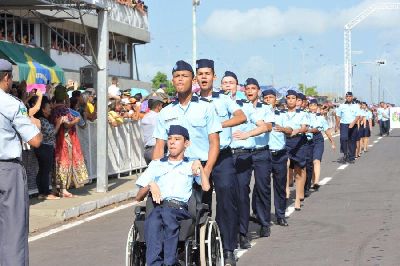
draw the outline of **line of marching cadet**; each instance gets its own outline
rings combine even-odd
[[[154,134],[156,141],[153,154],[153,160],[146,171],[137,181],[140,191],[136,199],[141,200],[149,191],[156,196],[156,207],[147,218],[145,225],[145,235],[147,248],[146,259],[148,265],[174,265],[178,263],[176,256],[180,220],[187,216],[187,203],[191,190],[191,184],[196,180],[208,189],[203,194],[203,202],[211,206],[212,190],[216,195],[216,220],[221,231],[225,265],[236,265],[234,250],[238,248],[247,249],[251,247],[248,231],[251,210],[260,227],[258,232],[260,237],[268,237],[271,233],[271,178],[274,192],[275,224],[288,227],[285,212],[290,194],[289,186],[295,183],[295,210],[300,211],[305,197],[309,196],[311,189],[318,190],[322,156],[324,151],[324,132],[335,150],[335,144],[323,110],[314,99],[308,101],[304,95],[293,90],[288,90],[283,102],[277,100],[277,93],[273,90],[261,91],[256,79],[248,78],[245,83],[246,100],[236,100],[236,93],[238,82],[237,75],[227,70],[221,80],[221,91],[214,91],[215,74],[214,61],[206,59],[197,60],[195,72],[190,64],[178,60],[172,71],[172,82],[177,92],[177,99],[160,111]],[[341,151],[344,155],[343,160],[353,163],[356,155],[356,143],[359,136],[366,137],[364,130],[358,130],[359,125],[365,128],[366,123],[372,124],[366,110],[364,115],[358,105],[353,103],[352,93],[346,93],[346,104],[341,104],[337,110],[336,128],[340,128]],[[201,91],[197,94],[192,93],[192,81],[198,82]],[[250,182],[254,174],[254,186],[251,195]],[[170,155],[164,154],[167,145]],[[201,182],[195,177],[201,173]],[[204,180],[209,180],[211,184],[205,184]],[[250,206],[250,193],[252,198]]]

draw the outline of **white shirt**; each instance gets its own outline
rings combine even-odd
[[[111,96],[120,96],[121,94],[120,89],[114,84],[113,84],[109,86],[108,89],[108,94]]]
[[[141,127],[143,135],[143,138],[145,146],[154,146],[156,142],[156,140],[153,136],[154,131],[157,123],[158,113],[151,110],[150,112],[145,115],[141,121]]]

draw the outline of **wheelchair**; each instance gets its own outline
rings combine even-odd
[[[209,205],[201,203],[201,197],[202,193],[201,186],[194,184],[191,196],[188,203],[188,208],[191,218],[182,221],[180,228],[178,247],[177,251],[179,264],[183,266],[223,266],[224,262],[222,242],[219,229],[217,224],[210,216]],[[128,234],[126,245],[126,266],[142,266],[146,265],[146,245],[144,237],[144,223],[146,218],[150,213],[154,207],[154,203],[150,194],[146,201],[146,206],[136,206],[134,213],[134,220]]]

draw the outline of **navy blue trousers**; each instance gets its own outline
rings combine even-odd
[[[305,145],[306,161],[306,181],[304,189],[306,191],[310,190],[312,181],[313,171],[313,156],[314,144],[313,140],[309,140]]]
[[[282,153],[282,154],[274,156],[275,155],[271,155],[271,169],[273,181],[274,191],[274,198],[275,216],[278,218],[285,218],[286,202],[286,194],[287,172],[287,164],[288,156],[286,153]]]
[[[220,153],[211,175],[211,180],[215,188],[216,198],[216,221],[219,227],[221,234],[224,251],[234,251],[237,246],[237,236],[239,232],[238,187],[238,181],[232,154],[230,151]],[[203,193],[203,202],[209,205],[211,210],[212,202],[212,188],[208,193]]]
[[[177,247],[179,239],[180,221],[190,218],[190,216],[187,210],[183,208],[176,208],[156,206],[145,220],[145,230],[146,252],[146,261],[148,266],[175,265],[177,262]]]
[[[350,160],[354,160],[355,158],[356,145],[357,133],[356,126],[352,127],[354,128],[349,128],[349,124],[342,124],[341,122],[340,127],[340,136],[341,152]]]
[[[389,132],[389,120],[385,121],[381,120],[379,120],[380,133],[381,137],[383,134],[388,134]]]

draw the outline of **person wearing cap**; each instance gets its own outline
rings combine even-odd
[[[204,170],[199,160],[191,160],[185,156],[185,151],[190,145],[190,135],[186,128],[179,125],[171,125],[167,133],[168,138],[167,143],[169,155],[157,160],[152,161],[146,170],[139,178],[135,184],[140,188],[135,201],[142,201],[150,190],[155,207],[146,218],[144,228],[144,235],[146,243],[146,261],[147,265],[178,265],[177,252],[177,248],[179,237],[179,230],[181,221],[191,217],[188,211],[188,202],[192,192],[193,183],[195,182],[200,185],[205,192],[210,189],[209,177],[205,175]]]
[[[357,104],[353,104],[353,96],[352,92],[346,92],[346,99],[345,103],[339,105],[336,111],[336,122],[335,133],[340,129],[340,145],[341,143],[340,151],[344,155],[341,162],[346,163],[354,163],[355,158],[357,133],[356,126],[359,120],[360,116],[360,110]]]
[[[291,135],[293,129],[288,126],[285,116],[280,110],[276,108],[276,90],[268,89],[262,92],[264,103],[269,104],[271,107],[275,117],[273,127],[270,133],[268,144],[271,157],[271,172],[273,180],[274,192],[274,205],[275,209],[276,223],[281,226],[288,226],[288,223],[285,217],[286,203],[287,166],[288,158],[287,151],[285,146],[286,142],[286,137]]]
[[[311,187],[316,191],[320,188],[319,183],[321,167],[321,163],[324,150],[324,138],[321,132],[325,132],[331,144],[332,149],[336,149],[335,144],[332,136],[330,130],[328,123],[325,117],[318,112],[318,103],[316,99],[311,99],[308,106],[310,123],[308,133],[306,134],[313,134],[313,141],[311,153],[312,165],[312,173],[307,175],[305,190],[310,190]]]
[[[250,137],[254,137],[255,146],[251,153],[251,158],[254,172],[255,182],[253,189],[252,201],[253,212],[261,225],[259,233],[260,237],[266,237],[270,236],[270,230],[271,214],[270,210],[271,206],[270,197],[271,199],[270,175],[271,161],[268,144],[269,138],[269,132],[271,131],[274,120],[274,116],[269,105],[266,105],[259,101],[260,91],[260,87],[258,81],[253,78],[248,78],[245,83],[245,93],[252,109],[260,119],[256,119],[256,121],[261,120],[265,125],[261,127],[257,127],[260,125],[251,125],[252,130],[247,132],[237,131],[233,133],[234,138],[241,140],[246,139]],[[249,210],[249,180],[244,178],[239,179],[240,194],[240,203],[241,215],[248,215],[246,210]],[[242,213],[243,209],[247,214]]]
[[[151,162],[153,154],[154,147],[156,142],[156,140],[153,135],[156,125],[159,113],[163,107],[163,99],[158,96],[149,96],[148,103],[150,110],[143,118],[140,123],[140,127],[142,131],[143,138],[144,144],[144,157],[148,165]]]
[[[220,149],[218,159],[211,174],[211,179],[215,187],[216,197],[216,220],[221,231],[225,260],[229,260],[234,259],[233,252],[237,244],[238,225],[237,206],[238,200],[237,196],[238,190],[238,185],[236,173],[232,156],[232,151],[230,145],[232,141],[232,127],[246,122],[246,116],[237,104],[231,100],[229,96],[225,95],[224,91],[217,92],[213,91],[213,83],[216,78],[215,73],[213,60],[205,59],[196,60],[196,80],[200,87],[200,92],[201,100],[208,102],[214,107],[217,113],[218,119],[223,129],[220,135]],[[210,206],[212,201],[212,191],[208,193],[203,194],[203,201]]]
[[[28,113],[24,103],[17,98],[9,94],[13,82],[12,67],[11,63],[4,59],[0,59],[0,167],[0,265],[29,265],[28,237],[29,223],[29,199],[26,172],[22,163],[21,158],[22,148],[20,139],[35,148],[37,148],[41,145],[42,135],[37,127],[32,123],[27,114]]]
[[[301,110],[296,108],[296,104],[298,95],[296,91],[292,90],[288,90],[286,96],[287,107],[288,109],[282,113],[283,116],[286,121],[288,126],[293,129],[291,135],[286,137],[286,148],[288,152],[288,156],[290,160],[290,164],[294,165],[294,169],[296,184],[296,189],[295,210],[300,212],[301,208],[300,203],[304,198],[304,187],[306,179],[306,152],[305,147],[307,140],[305,133],[307,132],[309,123],[308,115]],[[289,190],[289,175],[288,177],[286,189],[287,193],[286,197],[289,198],[290,191]]]
[[[222,89],[225,93],[229,94],[232,100],[236,100],[236,96],[238,84],[238,80],[236,74],[230,71],[225,71],[224,75],[221,80],[221,91]]]

